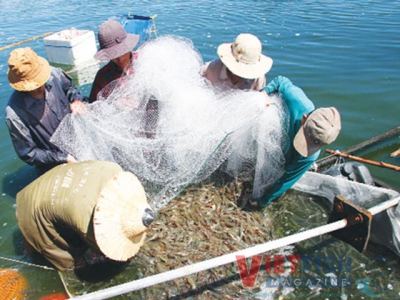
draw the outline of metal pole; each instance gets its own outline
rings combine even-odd
[[[220,266],[236,261],[236,256],[242,256],[249,257],[263,253],[308,239],[324,234],[341,229],[347,226],[348,220],[344,219],[325,225],[312,229],[275,240],[249,248],[232,253],[227,254],[208,260],[158,274],[119,285],[102,290],[71,298],[77,300],[86,300],[106,299],[124,294],[162,283]],[[368,210],[374,215],[393,206],[398,204],[400,200],[400,195],[399,195]]]

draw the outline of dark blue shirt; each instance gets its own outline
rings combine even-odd
[[[9,100],[6,110],[6,121],[10,134],[14,148],[19,158],[28,164],[35,166],[39,175],[40,175],[59,164],[67,162],[67,154],[49,141],[51,137],[65,116],[71,112],[70,105],[74,100],[81,100],[82,96],[70,77],[60,69],[51,67],[51,74],[49,79],[45,85],[45,95],[44,99],[37,99],[30,96],[27,92],[14,91]]]

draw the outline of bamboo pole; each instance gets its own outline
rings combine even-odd
[[[68,298],[78,300],[89,300],[106,299],[124,294],[176,279],[182,277],[234,262],[236,261],[236,256],[242,256],[249,257],[267,252],[271,250],[279,248],[312,238],[317,236],[335,231],[344,228],[349,224],[345,217],[344,219],[312,229],[275,240],[249,248],[232,253],[227,254],[208,260],[179,268],[119,285],[80,296]],[[373,215],[398,204],[400,200],[400,196],[397,196],[367,210]]]
[[[399,171],[400,171],[400,166],[397,166],[390,164],[382,162],[379,162],[351,155],[337,151],[326,149],[326,152],[342,157],[351,159],[356,161],[365,163],[381,167],[383,167],[394,170]]]
[[[400,135],[400,126],[398,126],[388,131],[371,138],[366,141],[360,143],[348,148],[347,149],[342,151],[343,152],[349,154],[355,154],[355,153],[366,149],[386,140],[388,140],[393,137],[397,135]],[[316,163],[318,169],[322,169],[326,166],[331,164],[331,163],[335,162],[336,158],[335,154],[330,156],[319,159]]]
[[[18,42],[16,42],[12,44],[7,45],[0,48],[0,51],[2,51],[9,48],[25,43],[29,42],[42,37],[45,37],[53,33],[54,32],[48,32],[46,33],[29,38]]]

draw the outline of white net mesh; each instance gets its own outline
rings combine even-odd
[[[143,45],[139,50],[139,56],[132,66],[134,74],[115,81],[105,88],[97,101],[88,105],[86,114],[75,116],[69,115],[65,118],[52,138],[52,142],[80,161],[87,160],[103,160],[117,162],[124,169],[132,172],[142,181],[149,198],[149,202],[155,210],[159,209],[175,196],[188,184],[204,180],[219,168],[240,179],[255,181],[254,195],[258,196],[282,174],[285,161],[283,151],[288,141],[286,133],[282,128],[286,128],[286,109],[279,97],[272,98],[270,107],[265,106],[265,95],[259,92],[234,90],[222,91],[213,88],[201,75],[203,61],[190,40],[181,37],[165,36],[153,40]]]

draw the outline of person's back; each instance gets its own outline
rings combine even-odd
[[[278,76],[269,83],[263,90],[270,94],[280,94],[288,107],[289,115],[289,127],[281,130],[286,130],[289,137],[290,143],[288,148],[285,152],[285,172],[263,196],[253,202],[253,205],[261,206],[265,206],[277,198],[289,189],[311,166],[317,160],[322,146],[332,143],[337,137],[341,129],[340,113],[333,107],[316,109],[313,103],[300,88],[296,86],[287,78],[282,76]]]
[[[144,189],[137,177],[131,173],[124,171],[117,163],[105,161],[85,161],[68,166],[62,165],[58,166],[37,179],[20,191],[16,197],[16,215],[21,232],[28,245],[41,254],[58,269],[62,271],[83,266],[88,253],[94,253],[100,256],[116,261],[126,261],[137,253],[145,239],[147,229],[153,220],[154,215],[149,206]]]
[[[224,43],[219,46],[217,51],[219,58],[207,63],[204,65],[203,76],[214,86],[224,89],[239,89],[244,90],[249,89],[258,91],[265,86],[266,82],[265,74],[269,71],[272,66],[273,62],[271,58],[262,54],[262,48],[261,43],[257,37],[251,34],[239,34],[234,43]]]

